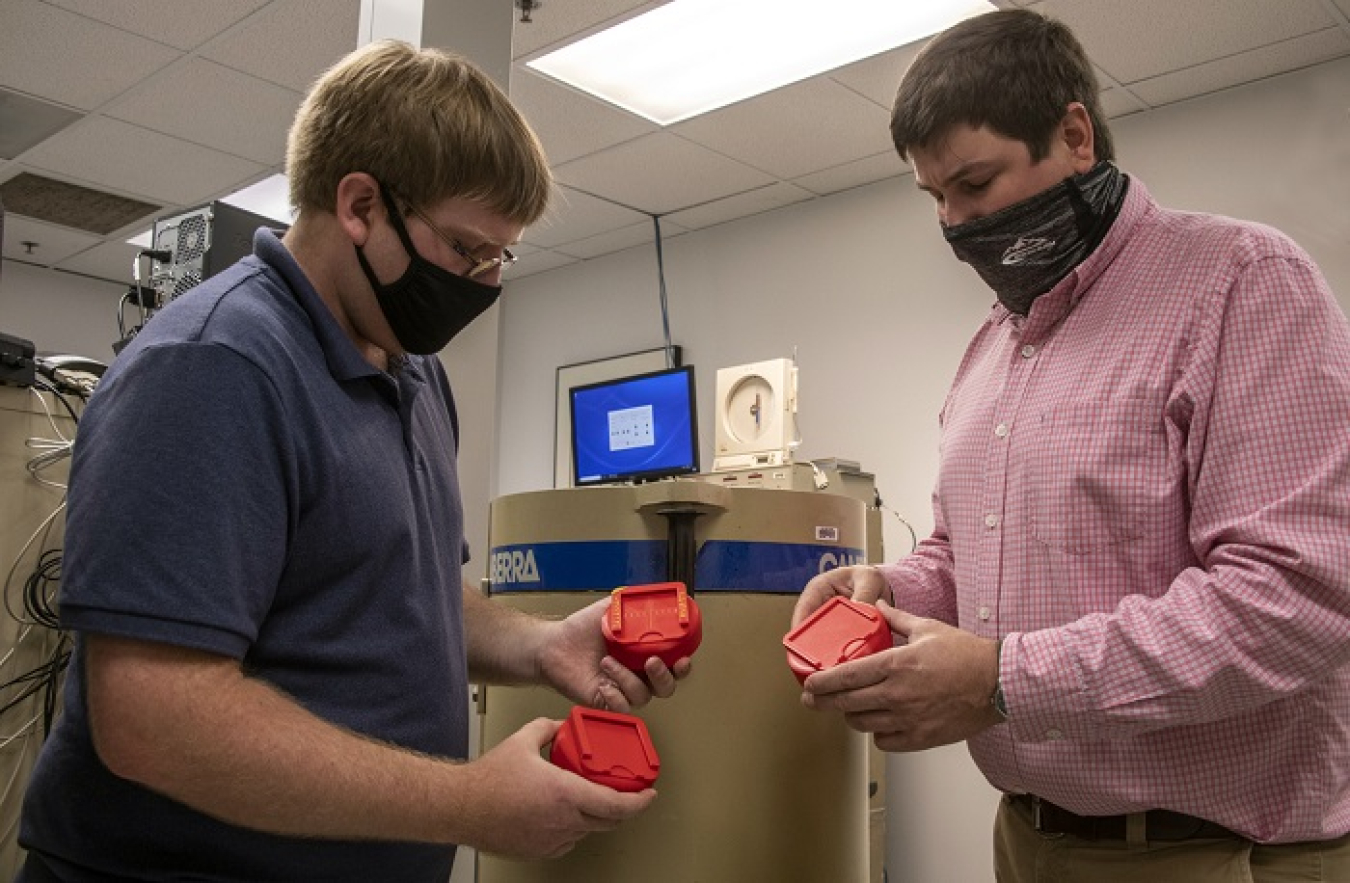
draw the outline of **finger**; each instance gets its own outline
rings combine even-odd
[[[875,604],[887,594],[888,585],[886,579],[874,566],[856,567],[852,581],[853,590],[852,599],[860,603]]]
[[[651,699],[651,692],[643,678],[627,668],[611,657],[607,656],[601,659],[600,667],[602,672],[607,678],[609,683],[602,685],[607,699],[611,702],[613,710],[627,711],[644,705]],[[620,707],[613,706],[613,702],[618,702]]]
[[[803,589],[794,607],[790,628],[794,628],[807,618],[832,597],[836,595],[848,596],[853,593],[846,574],[842,574],[837,571],[830,571],[812,578]]]
[[[651,657],[646,660],[644,667],[647,683],[649,685],[651,694],[658,698],[668,698],[674,694],[676,687],[676,676],[659,657]]]
[[[873,740],[880,751],[891,753],[906,753],[921,749],[923,746],[916,744],[913,738],[903,731],[886,733],[875,733]]]
[[[879,600],[876,606],[883,616],[894,633],[908,639],[923,620],[923,619],[893,606],[884,600]]]
[[[632,709],[623,693],[611,682],[602,682],[597,686],[593,706],[599,709],[621,713],[630,713]]]
[[[654,789],[648,788],[638,792],[621,792],[606,786],[583,780],[586,787],[585,792],[577,803],[578,811],[598,822],[602,821],[617,824],[642,812],[655,800],[657,793]]]
[[[852,712],[843,714],[846,725],[858,732],[867,733],[880,733],[895,732],[899,730],[901,722],[894,713],[889,710],[870,710],[862,712]]]
[[[688,656],[677,661],[671,668],[672,673],[677,681],[685,678],[692,672],[692,660]]]
[[[552,742],[563,722],[540,717],[533,720],[521,728],[517,734],[539,750]]]
[[[799,597],[794,607],[790,624],[789,630],[794,629],[804,621],[828,599],[829,595],[822,595],[812,590],[809,584]]]
[[[843,692],[860,689],[883,682],[887,676],[885,655],[894,651],[883,651],[861,659],[846,662],[809,676],[803,684],[806,691],[818,697],[824,697]]]
[[[611,598],[607,596],[581,609],[577,614],[584,618],[594,618],[598,622],[603,620],[611,604]]]

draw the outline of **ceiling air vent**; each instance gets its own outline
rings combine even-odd
[[[25,172],[0,185],[0,199],[9,213],[80,230],[103,236],[159,211],[159,206]]]

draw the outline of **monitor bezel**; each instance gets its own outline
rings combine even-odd
[[[568,402],[570,422],[571,474],[573,487],[587,487],[611,485],[636,484],[694,474],[701,471],[701,455],[699,442],[695,370],[692,364],[678,366],[578,385],[568,389]],[[632,472],[583,480],[579,473],[579,450],[577,442],[578,427],[576,409],[577,395],[598,388],[616,387],[657,377],[684,374],[688,396],[689,418],[689,443],[692,454],[692,464]]]

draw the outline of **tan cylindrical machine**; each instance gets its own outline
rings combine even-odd
[[[808,711],[800,704],[800,687],[789,670],[782,643],[800,587],[820,570],[863,559],[866,508],[860,501],[837,495],[766,489],[729,489],[690,479],[646,485],[563,489],[506,496],[493,502],[490,532],[493,600],[546,615],[564,615],[599,599],[615,587],[676,579],[681,556],[695,561],[692,589],[703,616],[703,643],[694,656],[694,672],[669,700],[655,700],[641,711],[661,761],[657,800],[647,812],[614,832],[590,836],[564,859],[530,863],[479,855],[479,883],[751,883],[865,883],[868,878],[868,740],[845,726],[839,716]],[[551,692],[536,688],[491,687],[481,691],[482,747],[486,751],[535,717],[565,718],[571,703]]]

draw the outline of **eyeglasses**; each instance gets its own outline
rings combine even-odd
[[[482,258],[477,256],[457,239],[443,231],[425,213],[405,201],[409,211],[421,220],[426,225],[459,256],[468,263],[469,269],[461,275],[471,279],[475,279],[500,267],[504,269],[515,263],[519,258],[508,249],[503,248],[500,257]]]

